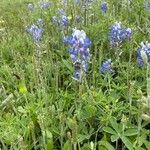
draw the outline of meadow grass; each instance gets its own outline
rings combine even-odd
[[[95,150],[127,150],[150,150],[150,73],[149,56],[141,55],[144,62],[144,67],[140,67],[137,63],[137,50],[142,42],[150,41],[150,8],[145,6],[149,2],[142,0],[106,0],[107,6],[107,11],[103,12],[99,6],[105,1],[97,0],[93,1],[90,6],[85,4],[83,0],[78,4],[73,0],[68,1],[67,6],[61,1],[55,0],[51,0],[50,7],[43,9],[40,8],[40,1],[36,0],[1,0],[0,5],[0,78],[0,149],[5,150],[9,149],[14,150]],[[63,43],[64,37],[72,35],[72,29],[75,27],[80,30],[84,30],[92,43],[89,47],[91,56],[88,64],[89,68],[86,74],[82,69],[83,75],[78,82],[72,78],[75,70],[73,61],[67,51],[69,46]],[[117,44],[117,46],[111,46],[109,36],[110,28],[116,22],[120,22],[124,28],[131,28],[132,34],[131,38]],[[26,31],[30,26],[36,23],[39,18],[43,19],[43,25],[38,25],[44,30],[41,40],[35,42],[31,34]],[[66,27],[52,23],[52,16],[60,17],[58,9],[63,8],[68,19],[68,24]],[[100,66],[108,59],[112,59],[113,65],[114,73],[109,72],[105,74],[100,72]],[[34,5],[33,11],[28,9],[29,3]],[[77,15],[82,19],[78,22],[75,20]]]

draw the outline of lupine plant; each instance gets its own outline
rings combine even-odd
[[[73,78],[77,80],[81,80],[82,72],[87,73],[88,71],[88,64],[90,60],[91,56],[89,48],[90,44],[91,46],[91,42],[90,40],[87,36],[85,32],[82,29],[81,31],[76,29],[77,28],[73,29],[73,32],[71,36],[64,37],[64,43],[70,45],[70,50],[69,48],[68,53],[70,53],[70,56],[71,58],[74,62],[75,72]]]
[[[149,0],[104,0],[24,0],[1,0],[0,35],[1,35],[0,50],[0,149],[5,150],[109,150],[150,150],[150,36],[149,15],[150,13]]]
[[[123,28],[120,22],[115,22],[117,23],[113,24],[110,30],[109,34],[109,38],[111,46],[117,46],[124,41],[131,38],[132,34],[132,30],[129,28]]]

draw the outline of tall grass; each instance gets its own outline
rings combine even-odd
[[[142,0],[114,0],[110,1],[106,0],[108,9],[105,14],[100,8],[101,0],[95,0],[88,7],[83,0],[78,5],[72,0],[68,1],[67,5],[57,0],[52,0],[50,6],[46,9],[41,9],[39,1],[15,0],[13,1],[5,0],[0,1],[0,10],[1,14],[0,21],[0,37],[1,41],[0,54],[0,149],[25,150],[35,149],[46,150],[106,150],[104,149],[113,150],[123,150],[127,149],[132,150],[150,150],[150,125],[149,74],[149,62],[142,68],[137,65],[137,51],[142,41],[150,41],[150,8],[143,6],[149,2]],[[73,79],[74,66],[69,54],[67,51],[69,46],[64,44],[63,40],[64,36],[70,36],[74,27],[80,30],[84,30],[92,43],[90,47],[91,59],[90,58],[88,73],[84,74],[80,83]],[[115,22],[121,22],[123,27],[132,28],[132,38],[120,43],[116,47],[111,47],[108,35],[111,27]],[[44,31],[40,42],[34,42],[31,35],[27,32],[27,28],[36,23],[39,18],[43,19],[43,26],[41,27]],[[68,19],[68,26],[64,27],[52,23],[52,16],[59,16],[58,11],[59,8],[63,8]],[[99,71],[101,64],[110,58],[113,63],[114,74],[109,73],[103,74]],[[34,4],[34,11],[28,10],[28,4]],[[77,15],[81,17],[81,21],[77,23],[76,18]]]

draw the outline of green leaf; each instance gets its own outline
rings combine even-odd
[[[52,133],[48,130],[46,130],[47,138],[48,139],[47,142],[48,140],[47,145],[47,150],[53,150],[53,137]]]
[[[124,134],[126,136],[130,136],[137,135],[138,134],[138,130],[135,128],[131,128],[133,129],[127,129]]]
[[[68,141],[64,144],[63,149],[64,150],[71,150],[71,145],[69,141]]]
[[[116,134],[116,133],[112,128],[108,127],[104,127],[103,130],[108,133],[112,134]]]
[[[140,147],[135,147],[135,150],[146,150],[144,148]]]
[[[99,146],[101,146],[101,145],[105,147],[109,150],[116,150],[114,148],[109,142],[105,141],[99,141]],[[101,150],[100,147],[99,150]]]
[[[119,132],[119,129],[118,124],[115,118],[113,116],[110,120],[110,122],[113,128],[114,128],[117,133]]]
[[[25,83],[24,84],[23,82],[19,84],[19,92],[23,94],[27,93],[27,89]]]
[[[63,62],[66,67],[72,72],[73,72],[73,68],[71,64],[72,63],[70,63],[67,61],[63,59],[62,60]]]
[[[53,141],[51,140],[49,140],[47,144],[47,149],[45,150],[53,150]]]
[[[113,135],[111,137],[111,141],[114,142],[118,140],[119,138],[118,134]]]
[[[85,139],[89,139],[90,137],[90,135],[84,135],[78,134],[78,141],[79,143],[85,140]]]
[[[120,138],[122,139],[122,140],[125,145],[129,150],[133,150],[133,145],[127,137],[124,136]]]
[[[148,150],[150,150],[150,142],[146,141],[144,143],[147,149]]]

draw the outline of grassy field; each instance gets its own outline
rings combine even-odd
[[[150,45],[150,2],[145,0],[87,0],[53,0],[49,1],[31,0],[1,0],[0,3],[0,103],[0,149],[5,150],[150,150]]]

